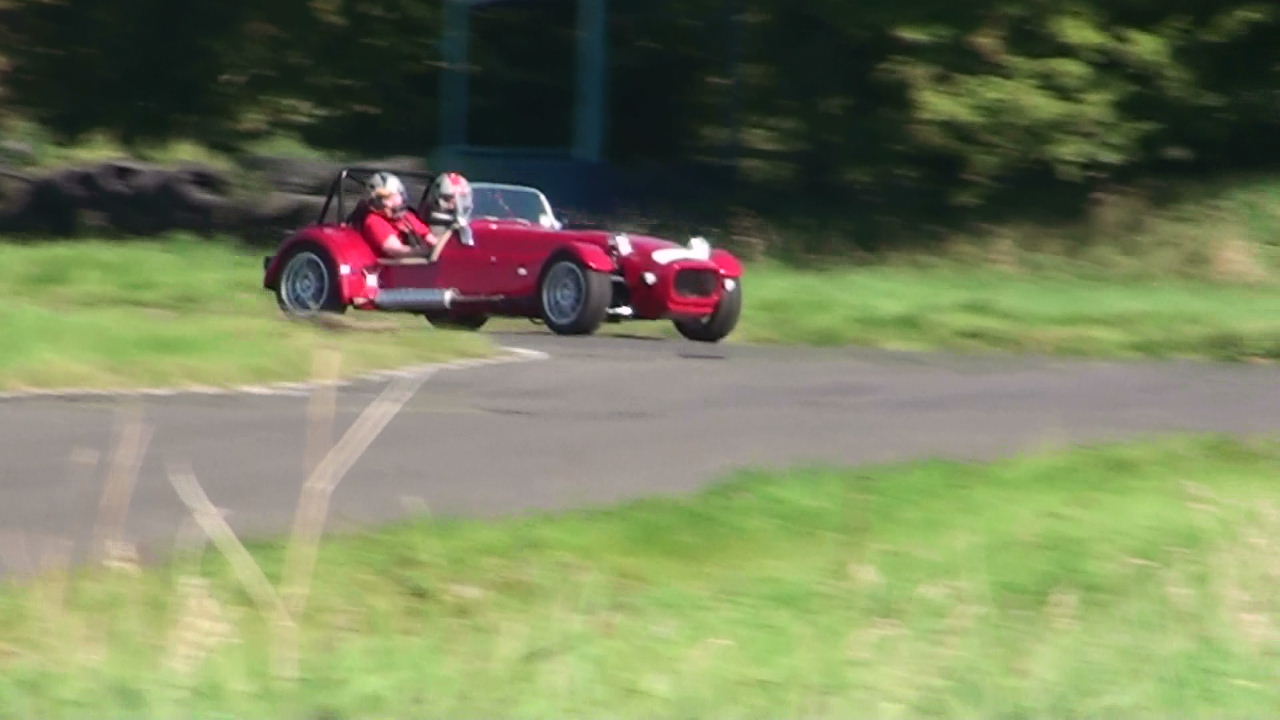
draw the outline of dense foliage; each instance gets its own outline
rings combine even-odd
[[[922,200],[981,202],[994,190],[1036,179],[1086,189],[1127,175],[1169,168],[1228,170],[1280,161],[1280,6],[1245,0],[975,0],[964,2],[933,0],[611,0],[611,121],[608,148],[611,159],[630,166],[738,159],[747,181],[785,180],[825,197],[914,194]],[[7,103],[68,136],[104,129],[131,141],[177,136],[230,145],[257,134],[291,131],[320,146],[366,152],[425,152],[435,139],[441,3],[416,0],[243,0],[190,4],[153,0],[27,0],[1,5]],[[487,4],[473,11],[471,133],[477,143],[563,146],[571,119],[574,11],[571,0]]]

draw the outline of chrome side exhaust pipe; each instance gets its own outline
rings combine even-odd
[[[424,288],[394,288],[380,291],[374,301],[376,307],[383,310],[428,312],[448,310],[460,304],[472,303],[495,302],[501,300],[504,296],[464,296],[454,289]]]
[[[450,309],[458,295],[457,290],[447,289],[421,288],[384,289],[380,291],[375,299],[375,304],[379,309],[390,310],[439,311]]]

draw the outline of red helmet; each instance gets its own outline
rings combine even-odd
[[[429,191],[427,202],[433,224],[442,221],[465,223],[469,221],[473,205],[472,191],[469,181],[459,173],[450,172],[440,174],[433,183]]]

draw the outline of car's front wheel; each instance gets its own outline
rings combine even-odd
[[[539,294],[541,315],[547,326],[557,334],[570,335],[590,334],[597,330],[605,318],[612,295],[611,275],[592,270],[576,258],[566,255],[552,260],[543,274],[539,286]]]
[[[326,249],[312,243],[302,243],[291,250],[284,264],[277,288],[277,301],[282,310],[291,315],[308,315],[320,312],[342,313],[346,309],[338,285],[338,275],[334,261]]]
[[[723,293],[721,300],[714,311],[704,318],[686,319],[677,319],[673,321],[676,329],[687,339],[704,342],[718,342],[731,333],[736,326],[741,313],[742,303],[742,287],[740,279],[726,281],[733,284]]]

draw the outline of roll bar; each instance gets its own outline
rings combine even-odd
[[[383,169],[353,166],[343,168],[331,184],[323,206],[318,219],[318,224],[323,224],[336,193],[337,197],[337,216],[340,223],[345,216],[343,184],[349,179],[359,183],[363,185],[374,173],[385,171]],[[425,201],[430,189],[431,183],[440,174],[431,172],[417,171],[403,171],[393,173],[398,176],[425,181],[422,195],[417,204],[419,208]]]

